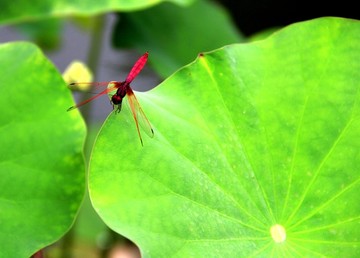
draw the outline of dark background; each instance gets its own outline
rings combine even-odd
[[[341,1],[337,0],[333,1],[319,1],[315,0],[311,1],[273,0],[219,0],[220,3],[229,11],[241,32],[248,36],[252,34],[271,27],[282,27],[292,23],[311,19],[326,16],[332,16],[357,19],[360,19],[360,11],[359,2],[355,0],[345,0]]]

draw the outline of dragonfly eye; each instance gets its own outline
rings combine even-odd
[[[122,103],[122,97],[116,94],[115,93],[112,97],[112,102],[114,105],[118,105]]]

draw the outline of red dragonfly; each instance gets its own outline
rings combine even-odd
[[[121,82],[117,81],[103,82],[84,82],[72,83],[69,85],[73,86],[81,84],[85,84],[95,86],[107,86],[107,88],[94,96],[78,104],[71,107],[66,111],[72,110],[84,105],[102,95],[116,91],[111,97],[111,101],[113,108],[117,106],[116,112],[118,113],[121,111],[122,101],[126,95],[128,98],[128,102],[135,121],[137,131],[142,145],[143,143],[139,127],[139,124],[150,137],[154,137],[154,132],[139,103],[133,91],[130,86],[130,84],[140,72],[146,64],[148,57],[148,52],[145,52],[136,62],[129,73],[125,81]]]

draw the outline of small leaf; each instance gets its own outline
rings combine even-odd
[[[210,1],[199,0],[187,7],[177,6],[171,3],[164,3],[150,9],[129,13],[121,13],[117,24],[113,33],[113,42],[116,47],[135,47],[141,52],[149,51],[151,55],[149,60],[158,73],[164,77],[168,76],[175,71],[195,59],[198,53],[215,49],[231,43],[238,43],[245,40],[231,21],[228,14],[218,5]]]
[[[1,228],[0,233],[0,257],[29,257],[37,251],[59,239],[70,227],[73,222],[79,208],[85,190],[84,163],[82,151],[85,135],[85,126],[78,112],[67,113],[66,108],[72,104],[71,96],[61,76],[54,67],[34,45],[27,43],[9,43],[0,45],[0,106],[1,110],[0,121],[0,219]]]
[[[323,18],[292,25],[275,33],[266,39],[247,44],[232,45],[210,53],[204,53],[192,64],[183,68],[150,92],[138,94],[138,98],[155,131],[154,139],[144,137],[144,148],[139,143],[132,118],[127,109],[116,115],[112,113],[102,128],[93,151],[89,179],[90,195],[96,211],[111,228],[138,243],[144,257],[360,257],[359,151],[360,147],[360,83],[360,22],[336,18]]]

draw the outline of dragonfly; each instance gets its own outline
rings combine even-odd
[[[145,132],[151,137],[154,137],[154,132],[149,121],[146,116],[141,107],[131,87],[130,88],[130,83],[134,80],[141,71],[145,65],[147,61],[148,57],[148,52],[145,52],[136,62],[133,66],[125,80],[121,82],[120,81],[100,82],[79,82],[71,83],[70,86],[74,86],[84,84],[92,86],[98,86],[102,87],[107,86],[107,88],[88,99],[68,108],[67,111],[70,111],[80,107],[101,96],[105,94],[112,94],[111,99],[111,103],[114,109],[116,105],[115,113],[119,113],[121,110],[123,100],[126,96],[135,122],[138,135],[140,139],[141,144],[143,147],[143,142],[140,131],[139,124]],[[111,93],[116,92],[113,94]]]

